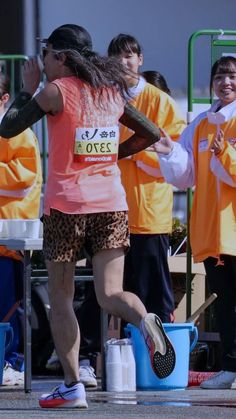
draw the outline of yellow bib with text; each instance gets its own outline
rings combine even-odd
[[[92,163],[97,163],[116,162],[118,153],[119,141],[119,127],[120,126],[116,125],[111,127],[87,128],[77,128],[76,130],[74,152],[74,161],[79,162],[91,164]]]

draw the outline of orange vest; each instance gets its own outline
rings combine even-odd
[[[171,232],[172,223],[173,190],[172,186],[166,183],[161,173],[159,164],[156,153],[143,151],[133,155],[131,159],[124,159],[119,162],[119,166],[121,170],[122,182],[125,188],[129,212],[129,225],[131,233],[136,234],[161,234]],[[173,139],[177,140],[182,131],[186,125],[184,120],[174,100],[168,95],[152,85],[144,82],[144,86],[140,93],[129,102],[143,113],[153,122],[158,126],[165,129]],[[122,142],[129,138],[133,134],[128,128],[122,125],[120,132]],[[141,164],[149,168],[149,174],[140,168]],[[155,175],[159,170],[159,176]]]
[[[217,118],[217,114],[224,118],[224,122],[220,124],[220,128],[224,133],[224,150],[216,157],[211,151],[211,144],[217,134],[217,125],[208,119],[208,112],[203,112],[182,133],[179,143],[173,144],[173,151],[168,155],[160,155],[161,167],[167,181],[182,189],[195,185],[191,215],[191,228],[190,232],[191,246],[195,262],[200,262],[209,257],[219,258],[220,254],[225,254],[236,256],[236,100],[216,112],[219,106],[219,102],[215,103],[210,110]]]
[[[20,134],[6,141],[0,137],[0,219],[20,218],[25,219],[34,218],[38,218],[39,214],[40,198],[42,182],[41,164],[40,153],[37,140],[32,130],[28,129]],[[7,249],[3,246],[0,246],[0,255],[20,259],[21,255],[17,252]]]
[[[210,169],[212,154],[209,150],[199,152],[199,145],[202,140],[208,139],[210,145],[216,133],[216,127],[209,125],[207,119],[203,119],[200,123],[193,138],[194,148],[196,179],[196,186],[191,214],[191,228],[190,232],[191,244],[195,262],[200,262],[210,256],[218,258],[220,254],[227,254],[236,256],[236,154],[236,148],[230,144],[230,138],[236,142],[236,118],[232,119],[221,126],[225,137],[225,148],[222,154],[218,158],[219,167],[222,166],[227,173],[230,173],[235,183],[234,187],[220,180]]]

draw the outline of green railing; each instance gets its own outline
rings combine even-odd
[[[1,71],[9,76],[11,83],[11,89],[10,93],[13,98],[15,94],[17,89],[16,84],[17,76],[19,80],[19,75],[20,67],[19,65],[23,64],[24,62],[28,60],[28,57],[24,55],[17,55],[19,54],[13,55],[14,54],[9,55],[5,55],[1,54],[0,57],[1,67]]]

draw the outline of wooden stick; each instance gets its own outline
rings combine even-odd
[[[20,301],[16,301],[18,302],[15,302],[13,306],[12,306],[8,312],[1,321],[2,322],[8,322],[15,312],[19,306],[20,305]]]
[[[186,319],[186,323],[193,322],[193,321],[195,322],[201,313],[217,298],[217,294],[216,293],[212,293],[208,298],[192,315]]]

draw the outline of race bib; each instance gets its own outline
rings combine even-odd
[[[92,163],[103,163],[110,162],[108,163],[116,162],[118,153],[119,141],[119,129],[118,125],[110,127],[88,128],[77,128],[76,130],[74,152],[74,161],[79,162],[91,164]]]

